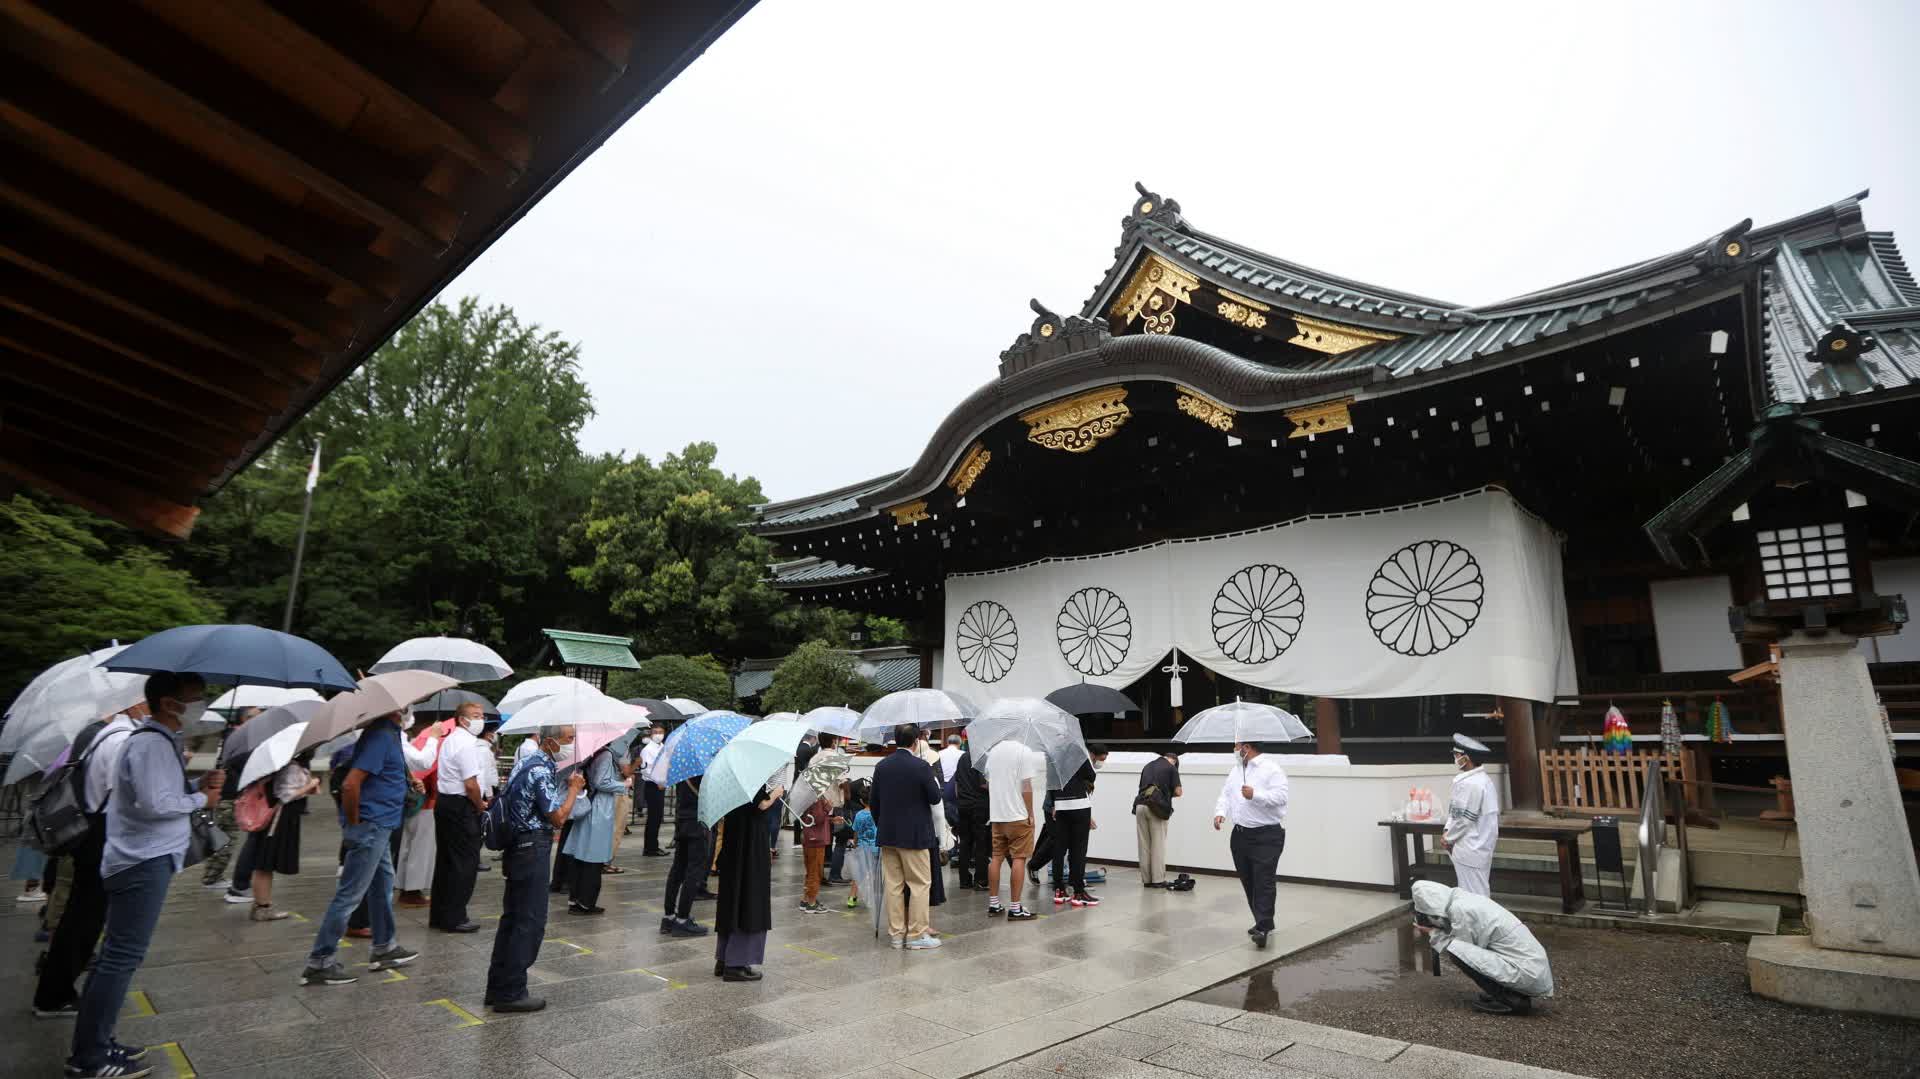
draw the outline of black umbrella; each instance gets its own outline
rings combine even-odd
[[[499,715],[497,708],[491,701],[477,694],[461,689],[446,689],[414,705],[413,710],[416,715],[444,716],[452,714],[462,705],[468,703],[478,703],[486,716],[498,719]]]
[[[657,725],[681,722],[689,718],[677,709],[661,700],[638,697],[626,699],[622,703],[641,707],[647,710],[649,721]]]
[[[1047,695],[1046,700],[1062,710],[1074,715],[1114,714],[1140,711],[1139,707],[1128,697],[1116,690],[1098,685],[1083,682],[1055,690]]]

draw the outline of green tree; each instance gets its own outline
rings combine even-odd
[[[801,645],[776,668],[771,683],[762,698],[762,707],[769,713],[782,711],[805,712],[817,707],[839,705],[862,710],[880,696],[871,681],[859,673],[851,656],[818,641],[810,641]]]
[[[723,709],[733,705],[732,681],[725,667],[711,655],[688,656],[665,653],[643,660],[637,670],[611,672],[606,693],[617,698],[643,697],[660,700],[670,697],[690,698],[711,708]]]
[[[788,600],[765,581],[772,546],[748,531],[752,506],[765,500],[757,480],[724,474],[714,465],[718,451],[712,443],[698,442],[656,464],[642,456],[603,475],[572,546],[578,560],[571,573],[577,584],[605,595],[613,613],[637,621],[636,634],[645,650],[694,649],[735,657],[768,652],[778,638],[773,619]]]
[[[202,594],[188,574],[168,567],[165,558],[134,533],[85,511],[37,496],[15,495],[0,504],[0,638],[0,700],[9,700],[36,674],[59,660],[106,646],[114,639],[126,644],[160,629],[222,620],[220,606]]]

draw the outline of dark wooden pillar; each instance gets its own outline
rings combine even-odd
[[[1501,697],[1496,699],[1496,705],[1503,714],[1505,731],[1509,780],[1513,809],[1538,812],[1542,807],[1538,752],[1534,721],[1534,703],[1524,699]]]
[[[1317,751],[1322,754],[1341,754],[1340,701],[1334,698],[1316,697],[1315,702],[1315,723]]]

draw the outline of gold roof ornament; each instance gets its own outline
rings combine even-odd
[[[1344,431],[1352,425],[1349,408],[1354,398],[1346,397],[1284,411],[1285,417],[1296,425],[1287,437],[1294,438]]]
[[[1272,311],[1268,305],[1224,289],[1219,289],[1221,301],[1216,307],[1216,313],[1229,321],[1253,330],[1263,329],[1269,324],[1265,313]]]
[[[1029,428],[1028,439],[1040,447],[1072,453],[1085,453],[1110,436],[1130,418],[1131,412],[1125,402],[1127,391],[1123,386],[1113,385],[1072,396],[1023,413],[1020,418]]]
[[[1297,314],[1289,314],[1298,331],[1289,343],[1327,354],[1337,354],[1397,339],[1400,335],[1372,329],[1350,326]]]
[[[1177,388],[1176,405],[1179,411],[1223,432],[1232,432],[1237,415],[1236,411],[1184,386]]]
[[[1176,306],[1190,304],[1192,291],[1200,287],[1200,279],[1157,254],[1149,252],[1110,309],[1111,315],[1129,326],[1137,318],[1143,319],[1142,329],[1147,333],[1169,334],[1174,330]]]
[[[946,483],[954,491],[957,497],[965,497],[986,469],[992,458],[991,453],[980,442],[975,442],[962,459]]]
[[[928,501],[921,499],[891,507],[887,510],[894,517],[896,525],[912,525],[928,519]]]

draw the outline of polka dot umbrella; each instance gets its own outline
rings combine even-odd
[[[687,779],[704,774],[714,758],[728,742],[752,724],[751,718],[733,712],[713,711],[704,714],[682,726],[662,749],[661,760],[665,762],[664,785],[671,787]]]

